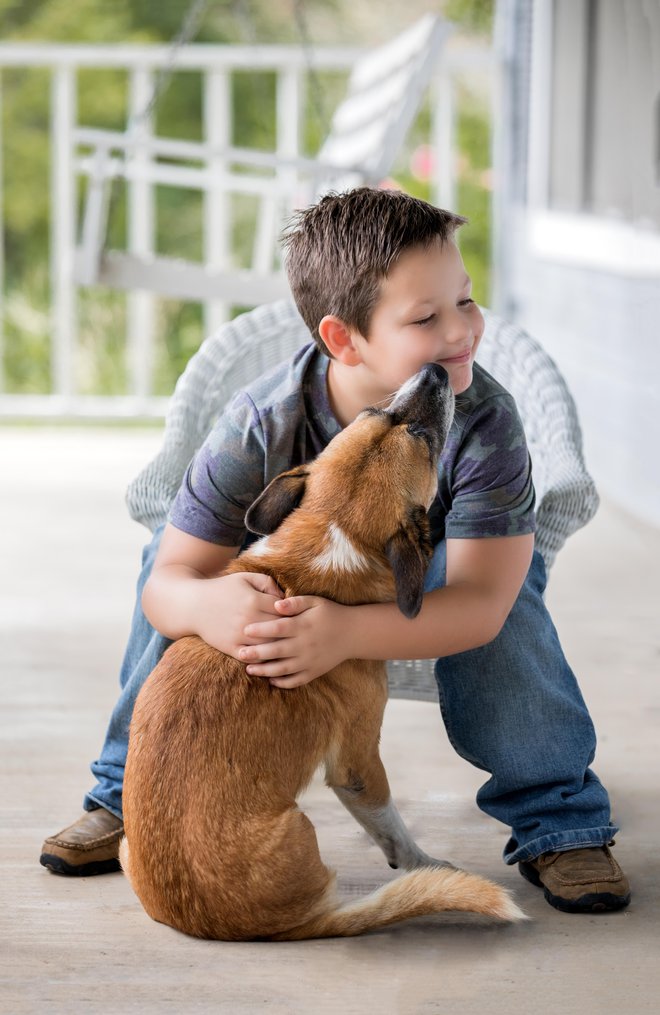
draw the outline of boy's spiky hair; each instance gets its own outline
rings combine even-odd
[[[329,355],[317,328],[325,315],[333,315],[368,338],[371,317],[379,297],[381,283],[408,248],[446,243],[467,219],[400,192],[364,187],[341,193],[328,193],[314,205],[296,214],[283,234],[286,269],[290,287],[300,314],[321,349]]]

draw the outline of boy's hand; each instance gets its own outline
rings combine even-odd
[[[244,642],[251,639],[260,643],[244,647],[237,657],[248,664],[246,668],[249,674],[267,678],[275,686],[286,689],[294,688],[310,682],[351,656],[351,652],[347,648],[347,628],[351,608],[316,596],[298,596],[275,601],[274,608],[280,619],[248,624],[244,631]]]
[[[208,579],[199,583],[198,590],[200,594],[196,604],[196,631],[207,644],[237,659],[242,648],[256,644],[258,640],[246,637],[244,631],[247,625],[258,624],[276,617],[275,603],[282,600],[283,594],[276,582],[269,576],[259,573],[239,572],[213,579]]]

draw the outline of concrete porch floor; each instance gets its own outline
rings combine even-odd
[[[508,831],[477,811],[473,796],[484,777],[453,754],[434,704],[391,701],[383,733],[383,755],[396,801],[423,848],[509,885],[532,921],[512,929],[453,914],[413,922],[357,939],[284,944],[230,944],[192,940],[148,920],[121,874],[77,880],[55,877],[37,864],[41,841],[77,817],[114,699],[119,662],[129,624],[133,584],[145,531],[128,519],[122,502],[125,483],[158,447],[158,432],[141,430],[13,428],[0,428],[0,552],[1,728],[0,1013],[206,1012],[285,1015],[327,1012],[417,1015],[523,1011],[532,1014],[659,1011],[660,812],[657,792],[660,647],[657,574],[660,561],[660,533],[605,503],[593,523],[567,544],[553,573],[548,599],[566,651],[576,671],[600,735],[595,768],[611,792],[614,820],[621,825],[616,854],[633,880],[634,901],[623,914],[575,917],[557,912],[500,857]],[[362,894],[392,877],[380,854],[320,782],[312,785],[303,805],[317,827],[322,853],[346,893]]]

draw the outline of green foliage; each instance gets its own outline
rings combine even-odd
[[[460,154],[457,187],[457,211],[470,220],[460,231],[459,242],[464,260],[473,281],[473,294],[478,303],[488,305],[491,291],[491,208],[489,172],[491,164],[491,140],[489,128],[489,114],[482,101],[464,84],[459,100],[459,113],[457,129],[457,147]],[[492,32],[495,6],[495,0],[446,0],[443,11],[446,17],[469,32],[489,36]]]
[[[478,303],[488,305],[490,300],[491,278],[491,209],[490,186],[491,146],[488,111],[474,94],[464,87],[459,99],[459,114],[457,128],[457,147],[460,154],[457,191],[457,211],[467,217],[470,222],[460,230],[459,241],[464,260],[473,280],[473,294]]]
[[[202,332],[203,322],[201,305],[163,299],[160,304],[161,324],[160,331],[165,340],[157,345],[154,369],[154,394],[159,395],[170,395],[177,378],[185,368],[188,361],[197,349],[203,336]]]
[[[79,328],[78,337],[78,354],[75,359],[75,389],[82,395],[121,395],[127,393],[126,318],[125,307],[126,301],[123,295],[104,288],[91,287],[80,290],[78,305]]]
[[[453,22],[472,32],[488,34],[492,31],[495,4],[495,0],[446,0],[443,11],[446,17]]]
[[[4,318],[3,322],[5,351],[4,370],[8,380],[8,390],[21,394],[48,394],[50,383],[50,328],[47,272],[42,265],[35,265],[25,276],[25,285],[16,285],[8,289],[4,299]]]

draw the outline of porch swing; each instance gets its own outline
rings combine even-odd
[[[79,126],[74,132],[74,144],[88,151],[76,161],[78,171],[88,178],[82,219],[81,238],[74,257],[74,281],[81,286],[100,285],[123,290],[139,289],[174,298],[197,301],[215,300],[246,305],[269,302],[289,293],[284,274],[276,262],[277,239],[283,221],[294,208],[303,206],[330,189],[344,189],[363,184],[378,185],[387,175],[416,114],[435,69],[451,25],[429,13],[391,41],[365,54],[353,65],[345,97],[334,112],[328,134],[315,158],[285,158],[278,154],[231,147],[218,150],[212,144],[152,136],[142,129],[164,88],[157,86],[147,107],[122,133]],[[120,179],[199,190],[205,193],[249,193],[258,199],[257,225],[250,268],[225,270],[206,264],[157,255],[107,249],[108,222],[113,203],[112,189]],[[180,46],[191,40],[208,0],[195,0],[174,43],[166,77],[170,78]],[[303,37],[309,73],[313,73],[308,41]],[[190,161],[201,162],[201,167],[189,166]]]

